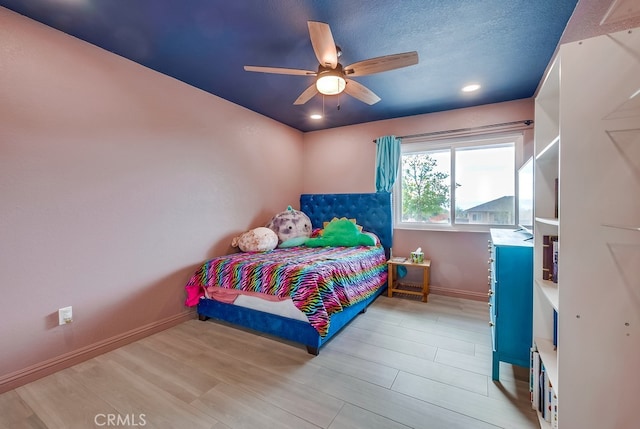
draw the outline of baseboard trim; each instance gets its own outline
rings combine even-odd
[[[466,290],[454,289],[437,286],[429,285],[430,293],[448,296],[461,298],[473,300],[478,301],[487,301],[488,298],[486,293]]]
[[[128,344],[181,323],[195,318],[195,311],[187,311],[140,327],[67,353],[0,377],[0,393],[3,393],[61,370]]]

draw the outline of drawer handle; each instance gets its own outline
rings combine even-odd
[[[492,327],[496,325],[494,323],[490,321],[489,324],[490,327]]]

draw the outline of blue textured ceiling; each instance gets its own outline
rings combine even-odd
[[[303,131],[307,131],[532,97],[578,0],[225,0],[0,0],[0,5],[143,65]],[[319,121],[309,120],[309,114],[323,110],[323,97],[318,95],[302,106],[294,106],[293,102],[314,81],[313,77],[245,72],[242,66],[253,65],[316,70],[318,65],[309,37],[307,20],[327,22],[343,54],[339,61],[344,65],[374,57],[416,50],[419,56],[418,65],[354,79],[375,92],[382,100],[371,106],[345,95],[324,98],[325,118]],[[470,82],[481,83],[482,90],[464,95],[459,88]]]

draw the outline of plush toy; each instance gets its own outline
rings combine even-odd
[[[259,227],[248,231],[233,239],[231,243],[232,247],[239,247],[242,252],[262,252],[272,250],[276,248],[278,244],[278,237],[275,232],[268,228],[264,227]]]
[[[335,218],[327,224],[322,231],[320,236],[316,238],[308,238],[304,244],[308,247],[342,246],[346,247],[362,245],[365,246],[372,246],[376,245],[376,240],[369,234],[361,232],[361,228],[355,223],[355,220],[344,218],[339,219]]]
[[[301,245],[311,235],[312,227],[310,219],[304,212],[293,209],[290,205],[286,210],[275,215],[267,225],[266,227],[274,231],[277,235],[280,243],[286,243],[292,245]]]

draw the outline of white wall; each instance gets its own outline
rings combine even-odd
[[[129,334],[164,326],[194,315],[184,307],[184,285],[201,260],[229,251],[232,237],[252,227],[264,225],[273,214],[297,203],[301,190],[302,133],[28,19],[0,7],[0,307],[5,322],[0,327],[0,391],[9,388],[14,381],[37,374],[45,365],[68,364],[80,355],[97,350]],[[57,326],[57,308],[73,305],[75,322],[67,326]]]

